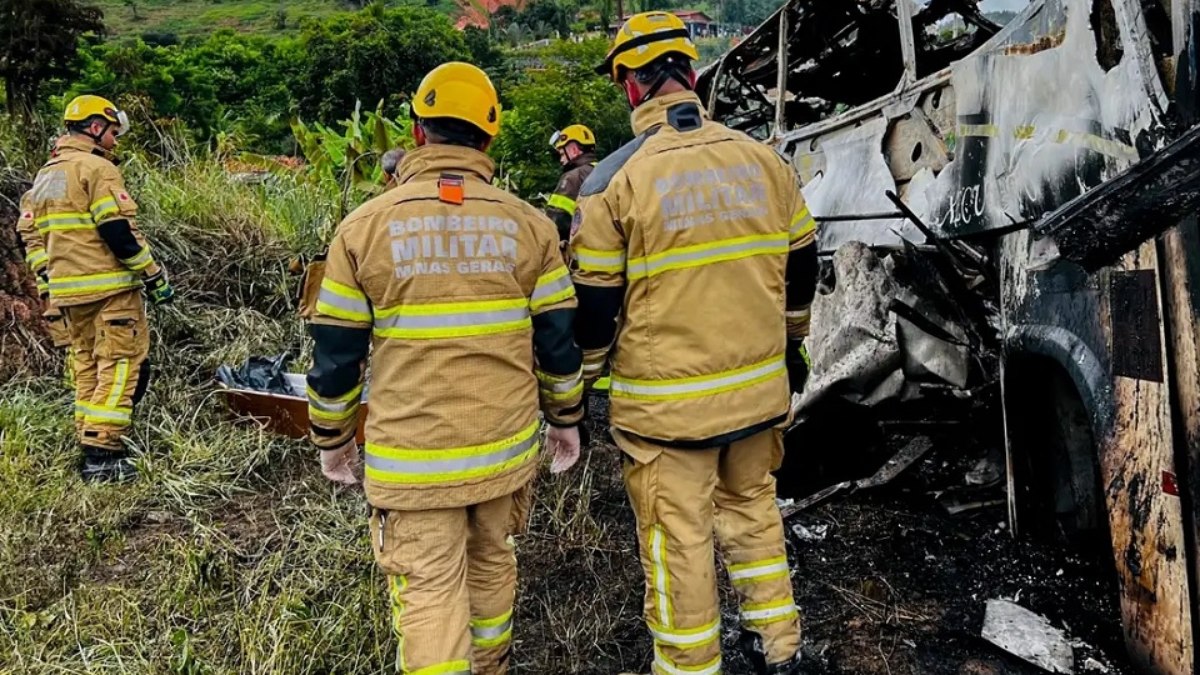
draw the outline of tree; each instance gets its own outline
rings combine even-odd
[[[447,61],[468,59],[470,55],[463,34],[455,28],[447,17],[423,7],[403,7],[384,10],[371,5],[366,11],[318,22],[310,21],[303,25],[299,46],[303,56],[292,88],[302,116],[328,124],[349,117],[358,101],[385,101],[385,109],[394,110],[413,91],[427,72]]]
[[[99,8],[76,0],[0,0],[0,78],[4,79],[7,105],[10,114],[19,114],[28,119],[41,97],[42,86],[49,80],[57,78],[68,79],[75,74],[77,48],[81,38],[87,34],[100,35],[104,33],[103,14]]]
[[[518,193],[528,198],[553,190],[561,168],[547,143],[553,131],[575,123],[586,124],[596,133],[600,157],[617,149],[632,136],[627,105],[619,89],[607,79],[594,73],[593,67],[603,59],[608,47],[606,39],[592,39],[581,43],[558,42],[535,54],[541,66],[528,71],[517,70],[499,84],[504,109],[500,134],[490,150],[504,176]]]

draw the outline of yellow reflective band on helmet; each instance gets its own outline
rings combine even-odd
[[[550,196],[547,203],[549,207],[555,208],[565,212],[570,215],[574,215],[576,211],[577,205],[576,201],[564,195],[555,193]]]
[[[106,402],[106,407],[112,409],[116,408],[124,396],[127,385],[129,369],[129,361],[126,357],[118,361],[116,365],[113,384]]]
[[[597,250],[579,246],[573,248],[573,254],[578,265],[579,271],[604,272],[623,272],[625,268],[626,254],[624,250]]]
[[[680,400],[708,396],[743,389],[787,374],[783,354],[750,365],[709,375],[704,375],[678,379],[644,380],[627,379],[617,374],[612,374],[611,395],[615,397],[643,400]]]
[[[729,565],[728,570],[730,579],[735,585],[747,583],[758,583],[769,580],[788,577],[790,572],[785,555],[768,559],[754,562]]]
[[[758,626],[791,619],[798,616],[798,609],[791,597],[762,603],[742,604],[741,613],[743,623]]]
[[[531,328],[529,301],[523,298],[502,300],[404,305],[376,310],[374,334],[381,337],[403,339],[430,339],[467,337],[489,335]]]
[[[722,668],[722,663],[720,655],[703,664],[692,666],[682,666],[672,662],[662,651],[657,644],[654,649],[654,660],[652,666],[653,672],[660,675],[720,675]]]
[[[472,643],[475,647],[484,648],[492,648],[508,642],[511,638],[513,625],[512,618],[513,611],[510,609],[498,617],[487,619],[472,619],[469,624],[472,637]]]
[[[532,423],[513,436],[483,445],[441,449],[407,449],[387,447],[371,443],[366,443],[366,475],[374,480],[392,483],[423,484],[453,482],[500,474],[535,458],[539,447],[538,436],[539,421],[535,419]]]
[[[628,279],[646,278],[669,271],[691,268],[761,255],[778,254],[786,254],[788,250],[788,235],[784,233],[768,235],[753,235],[670,249],[653,255],[628,260]]]
[[[25,258],[28,265],[35,270],[48,263],[49,257],[44,248],[39,247],[30,249]]]
[[[535,374],[540,383],[539,388],[543,397],[553,401],[569,401],[582,393],[584,384],[581,370],[570,376],[557,376],[546,373],[540,370],[535,370]]]
[[[401,669],[407,675],[471,675],[471,669],[470,662],[466,660],[456,660],[422,668],[410,671]]]
[[[372,308],[365,294],[360,290],[325,277],[322,281],[316,307],[318,313],[327,316],[353,322],[368,323],[372,322]]]
[[[792,218],[789,229],[789,242],[794,243],[800,240],[805,239],[815,234],[816,228],[816,222],[806,205],[801,210],[796,213]]]
[[[131,258],[121,259],[122,264],[133,271],[141,271],[150,266],[154,261],[148,246],[143,246],[141,250]]]
[[[93,220],[98,223],[109,216],[115,215],[119,215],[119,208],[116,201],[113,197],[109,196],[93,202],[89,208]]]
[[[535,311],[543,307],[558,303],[575,296],[575,291],[568,270],[565,266],[561,266],[552,271],[539,277],[530,299],[530,310]]]
[[[132,272],[124,271],[87,275],[50,278],[49,287],[51,297],[62,297],[97,293],[128,288],[137,288],[142,285],[139,277]]]
[[[343,421],[355,415],[361,402],[361,395],[364,386],[360,384],[342,396],[330,398],[322,397],[309,386],[307,392],[309,403],[309,413],[310,417],[333,422]]]
[[[44,233],[48,232],[90,229],[95,229],[95,224],[90,213],[72,212],[65,212],[46,215],[36,219],[35,224],[39,232]]]
[[[670,629],[648,622],[648,627],[656,642],[678,648],[694,648],[706,645],[717,640],[720,635],[720,622],[719,618],[708,624],[693,629]]]

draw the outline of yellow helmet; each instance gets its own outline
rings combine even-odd
[[[474,65],[461,62],[447,62],[429,72],[421,82],[413,99],[412,110],[418,118],[448,118],[457,119],[474,125],[491,137],[495,137],[499,133],[500,104],[495,88],[486,73]]]
[[[575,142],[583,146],[592,146],[596,145],[596,140],[593,132],[587,126],[580,124],[574,124],[554,133],[551,138],[550,145],[556,150],[560,150],[566,146],[569,142]]]
[[[82,95],[74,98],[68,103],[64,112],[64,123],[83,122],[92,117],[100,117],[119,127],[116,135],[120,136],[129,130],[128,118],[125,112],[118,109],[116,105],[106,98],[93,95]]]
[[[661,11],[652,11],[633,15],[622,25],[603,63],[596,69],[596,73],[617,79],[621,67],[635,70],[643,67],[668,53],[679,53],[694,61],[699,58],[697,50],[683,21],[674,14]]]

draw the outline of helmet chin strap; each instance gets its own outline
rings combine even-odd
[[[689,90],[694,90],[697,79],[697,73],[692,69],[684,69],[673,63],[669,63],[663,67],[657,68],[642,83],[651,82],[648,90],[642,95],[634,81],[642,81],[637,74],[626,78],[623,83],[630,106],[635,109],[640,105],[653,98],[667,81],[669,79],[675,80]]]

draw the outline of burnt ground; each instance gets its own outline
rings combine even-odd
[[[804,645],[811,673],[882,674],[953,674],[1042,673],[979,638],[986,600],[1004,597],[1045,616],[1074,640],[1077,673],[1134,673],[1122,645],[1115,580],[1103,549],[1081,550],[1056,541],[1015,539],[1008,534],[1002,482],[987,487],[967,486],[963,478],[979,458],[999,448],[999,425],[966,424],[919,429],[932,441],[932,450],[897,479],[882,487],[839,495],[787,519],[794,586],[803,617]],[[544,486],[535,505],[531,531],[520,544],[522,587],[518,606],[514,667],[523,673],[648,673],[651,644],[640,622],[642,583],[636,556],[632,517],[620,483],[618,454],[610,444],[597,443],[591,455],[590,478],[582,479],[574,496],[592,518],[588,535],[556,523]],[[892,430],[877,437],[841,424],[836,434],[814,433],[804,440],[789,436],[789,452],[779,475],[782,497],[801,497],[839,480],[865,476],[915,434]],[[736,650],[736,607],[722,573],[725,672],[738,675],[751,672]],[[946,503],[998,502],[950,516]],[[819,541],[797,535],[797,526],[825,533]]]

